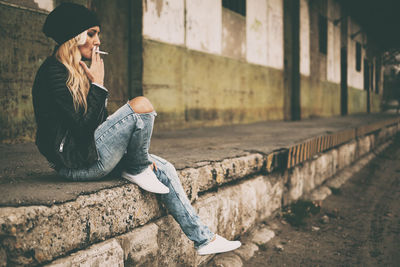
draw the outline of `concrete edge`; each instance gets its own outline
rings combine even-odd
[[[229,159],[196,169],[186,176],[186,191],[190,185],[191,200],[196,200],[200,217],[218,233],[224,233],[228,237],[238,236],[250,228],[255,222],[267,217],[282,204],[286,204],[297,200],[303,195],[321,184],[339,170],[349,165],[362,155],[369,151],[381,141],[395,134],[397,130],[397,125],[384,128],[374,134],[359,137],[356,141],[341,145],[292,168],[285,170],[283,174],[271,173],[267,176],[249,177],[253,171],[259,168],[273,166],[273,160],[268,164],[268,155],[266,161],[260,161],[261,154],[251,155],[243,157],[235,164],[244,164],[244,170],[232,172],[230,177],[223,171],[234,165]],[[14,208],[0,208],[0,221],[1,227],[0,234],[3,238],[0,250],[6,253],[6,257],[13,263],[25,265],[33,265],[50,261],[58,257],[86,248],[92,244],[129,232],[150,221],[163,216],[164,212],[153,195],[140,192],[135,186],[129,184],[118,188],[106,189],[88,196],[81,196],[75,201],[49,207],[43,206],[37,206]],[[209,187],[197,185],[197,192],[188,180],[196,182],[193,177],[207,183],[210,179],[210,174],[213,181],[220,185],[244,176],[249,178],[240,181],[236,184],[220,187],[217,193],[209,192],[199,198],[200,187],[204,190]],[[238,186],[247,190],[240,190],[234,194],[242,197],[238,200],[231,199],[228,192],[235,192]],[[263,200],[248,199],[249,192]],[[224,202],[216,209],[214,202],[217,200]],[[253,182],[261,177],[268,182]],[[257,190],[264,190],[261,194],[257,194]],[[238,222],[238,228],[231,225]],[[225,212],[229,212],[226,216],[221,216]],[[247,207],[239,210],[239,206]],[[245,199],[247,204],[242,203]]]

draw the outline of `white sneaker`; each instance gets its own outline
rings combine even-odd
[[[199,255],[203,255],[219,253],[226,252],[237,249],[241,246],[241,242],[239,241],[230,241],[216,234],[216,235],[215,239],[208,244],[204,246],[197,250],[197,251]]]
[[[160,182],[152,170],[150,166],[149,167],[145,169],[142,173],[135,175],[130,174],[125,172],[122,173],[121,176],[126,179],[133,183],[137,184],[139,187],[147,191],[154,193],[165,194],[169,193],[169,188]]]

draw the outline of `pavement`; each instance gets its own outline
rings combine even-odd
[[[323,135],[387,120],[399,118],[396,114],[367,114],[363,115],[352,115],[341,117],[307,119],[293,122],[277,121],[260,122],[246,125],[235,125],[207,128],[189,129],[164,132],[154,132],[150,152],[169,160],[179,170],[189,167],[198,167],[213,162],[217,162],[229,158],[233,158],[254,153],[268,154],[274,151],[285,149],[295,144],[316,136]],[[127,182],[120,178],[112,175],[99,181],[87,182],[71,182],[61,178],[49,167],[44,157],[40,155],[34,143],[23,143],[19,144],[0,144],[0,206],[9,206],[48,205],[65,202],[75,199],[79,196],[89,194],[107,188],[117,187]]]

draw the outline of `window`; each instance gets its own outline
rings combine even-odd
[[[375,69],[375,65],[373,61],[371,61],[370,66],[370,89],[373,93],[375,91],[375,87],[374,78],[375,77],[374,73]]]
[[[378,93],[379,93],[380,75],[380,70],[381,72],[380,65],[377,64],[375,72],[375,92]]]
[[[327,18],[321,15],[319,17],[319,51],[324,54],[327,54]]]
[[[370,88],[370,65],[369,61],[365,58],[364,59],[364,90],[368,90],[369,92]]]
[[[361,70],[361,43],[357,42],[356,43],[356,71],[360,72]]]
[[[246,0],[222,0],[222,6],[235,12],[240,14],[244,16],[246,16]]]

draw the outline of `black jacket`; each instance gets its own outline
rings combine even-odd
[[[105,105],[106,99],[108,95],[107,91],[95,85],[91,84],[87,99],[87,110],[86,114],[83,107],[75,111],[73,103],[73,99],[66,85],[68,74],[66,67],[53,56],[46,59],[37,72],[32,91],[34,111],[37,125],[36,144],[39,150],[56,169],[61,167],[74,168],[86,167],[95,162],[98,158],[97,150],[95,145],[94,132],[98,125],[102,123],[107,117],[107,111]]]

